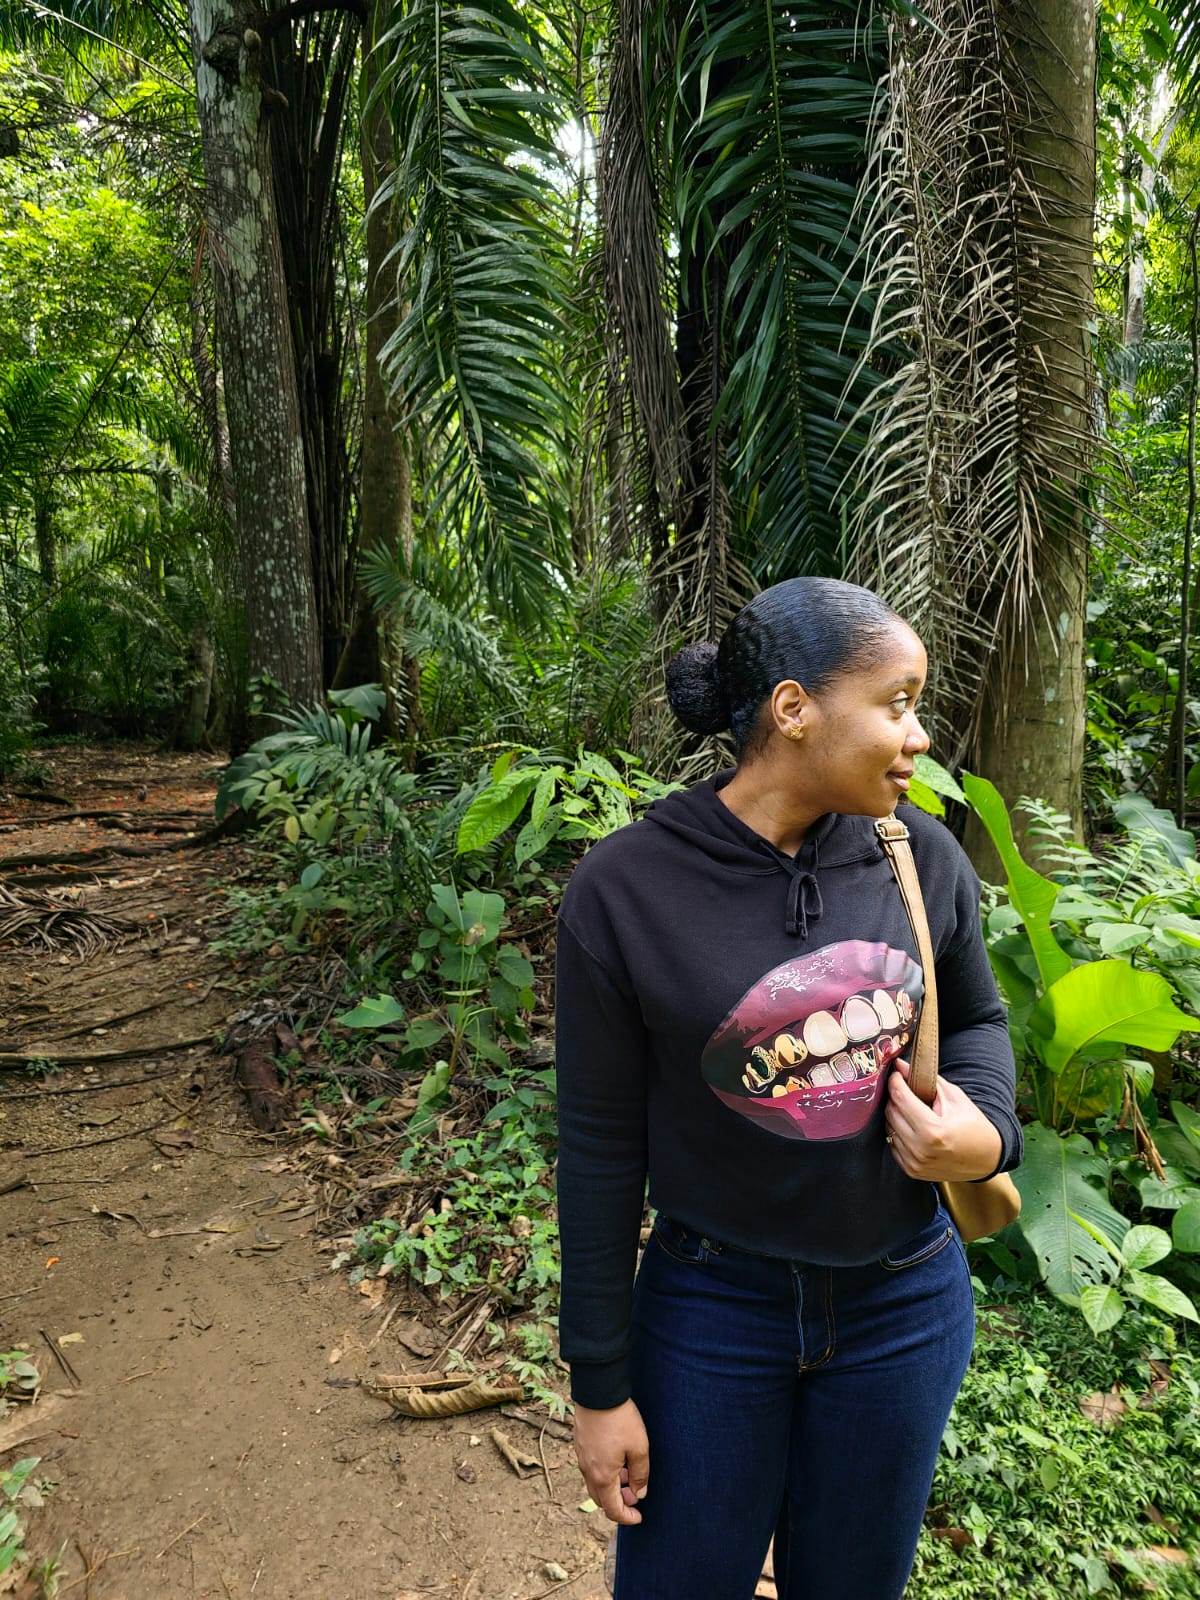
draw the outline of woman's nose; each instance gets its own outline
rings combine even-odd
[[[931,742],[922,724],[914,712],[910,712],[908,718],[909,724],[904,744],[904,749],[912,754],[928,752]]]

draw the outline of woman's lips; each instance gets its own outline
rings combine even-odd
[[[902,772],[891,771],[886,775],[903,791],[909,790],[912,772]]]

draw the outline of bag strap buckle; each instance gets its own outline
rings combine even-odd
[[[910,834],[906,825],[894,815],[876,820],[874,825],[877,835],[885,844],[909,839]]]

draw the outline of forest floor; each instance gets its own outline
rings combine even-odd
[[[237,841],[196,845],[210,821],[219,765],[212,756],[160,755],[147,746],[58,747],[31,753],[41,784],[0,783],[0,1350],[27,1349],[42,1372],[41,1397],[0,1417],[0,1469],[36,1455],[34,1506],[21,1507],[31,1555],[62,1553],[58,1593],[84,1600],[434,1600],[603,1600],[608,1524],[588,1509],[563,1427],[529,1409],[524,1417],[488,1411],[436,1422],[399,1418],[360,1384],[372,1375],[419,1371],[448,1343],[446,1307],[416,1290],[371,1282],[355,1288],[335,1269],[327,1210],[295,1118],[270,1135],[255,1130],[222,1042],[246,1002],[246,975],[209,947],[225,916],[225,890],[252,870]],[[537,1464],[519,1478],[491,1436],[496,1427]],[[68,942],[39,948],[39,927]],[[119,941],[88,950],[90,938],[116,932]],[[20,1600],[40,1600],[41,1590],[27,1579]]]

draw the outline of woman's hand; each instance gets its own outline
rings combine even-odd
[[[904,1172],[914,1179],[933,1181],[985,1179],[994,1172],[1003,1151],[999,1132],[962,1089],[946,1078],[940,1078],[933,1106],[926,1106],[908,1086],[909,1064],[901,1059],[889,1080],[889,1103],[886,1113],[888,1140],[893,1156]]]
[[[645,1496],[648,1480],[648,1437],[640,1414],[632,1399],[613,1409],[595,1410],[575,1405],[574,1440],[576,1456],[590,1494],[612,1522],[631,1525],[641,1523],[642,1517],[635,1504]]]

